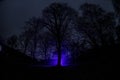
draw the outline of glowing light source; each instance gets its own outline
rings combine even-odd
[[[69,63],[68,59],[68,56],[66,51],[62,51],[61,58],[61,66],[68,66],[69,65],[68,61]],[[56,52],[53,56],[52,60],[50,61],[50,65],[55,66],[58,64],[58,54]]]
[[[62,52],[61,62],[61,66],[68,66],[68,57],[66,52]]]

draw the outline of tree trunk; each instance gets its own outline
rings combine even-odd
[[[60,67],[61,65],[61,44],[62,43],[58,42],[58,48],[57,46],[58,54],[58,61],[57,66]]]

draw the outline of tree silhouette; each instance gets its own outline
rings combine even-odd
[[[20,34],[19,37],[19,44],[21,52],[25,53],[25,55],[28,49],[29,43],[30,45],[31,36],[32,34],[30,30],[26,30]]]
[[[50,57],[48,53],[51,46],[51,42],[50,44],[51,40],[50,42],[50,36],[48,32],[43,32],[45,33],[40,33],[42,34],[38,37],[40,38],[39,41],[39,47],[40,51],[44,56],[44,58],[45,60],[49,58]]]
[[[56,42],[56,44],[58,55],[58,66],[61,66],[61,52],[62,52],[61,50],[62,44],[65,39],[66,38],[69,31],[70,26],[72,18],[74,18],[74,13],[75,15],[76,11],[68,6],[67,4],[61,3],[52,3],[50,6],[46,7],[43,11],[43,18],[45,27],[47,28],[52,36]]]
[[[84,4],[80,7],[80,9],[82,12],[82,16],[80,16],[78,20],[78,24],[77,31],[80,31],[78,32],[83,33],[84,36],[87,36],[87,38],[86,38],[90,44],[94,47],[104,46],[113,44],[114,42],[114,34],[115,26],[114,28],[115,22],[114,14],[110,12],[106,12],[99,6],[95,4],[92,4],[86,3]]]
[[[112,2],[117,15],[120,17],[120,1],[118,0],[111,0]]]
[[[7,40],[6,44],[12,48],[17,49],[18,45],[18,37],[15,35],[12,36],[7,39]]]
[[[37,46],[39,39],[38,40],[39,36],[39,33],[42,28],[41,23],[41,19],[40,18],[32,17],[32,18],[28,20],[30,21],[27,21],[25,26],[24,27],[24,31],[22,37],[23,35],[23,43],[22,43],[24,46],[24,51],[25,53],[27,48],[30,50],[32,58],[33,57],[35,57],[35,53],[36,53]]]
[[[116,23],[116,30],[117,38],[117,42],[120,46],[120,1],[118,0],[112,0],[113,5],[115,10],[117,22]]]

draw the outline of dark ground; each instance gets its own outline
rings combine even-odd
[[[60,67],[45,67],[35,66],[33,67],[29,66],[33,63],[36,64],[36,61],[22,54],[19,54],[19,52],[12,50],[8,48],[4,48],[6,49],[2,51],[4,52],[1,52],[0,59],[0,80],[109,80],[113,78],[113,74],[112,69],[115,57],[120,53],[120,48],[116,46],[117,47],[100,48],[87,51],[87,53],[82,55],[78,58],[78,62],[79,66],[77,65],[78,66]],[[3,54],[3,53],[7,53],[8,54]]]
[[[14,66],[7,66],[0,69],[1,74],[2,74],[0,78],[1,78],[0,80],[30,80],[28,79],[33,80],[108,80],[112,78],[112,74],[111,71],[112,73],[110,66],[100,66],[87,64],[83,66],[81,65],[82,66],[66,67],[30,67]]]

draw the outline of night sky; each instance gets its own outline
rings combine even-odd
[[[113,11],[113,8],[111,2],[108,0],[2,0],[4,1],[0,2],[0,25],[2,26],[0,26],[2,30],[0,34],[2,34],[4,38],[8,38],[7,37],[12,35],[15,34],[20,34],[22,30],[22,29],[20,28],[24,26],[24,22],[28,20],[30,20],[28,19],[34,16],[39,16],[41,15],[41,11],[47,6],[48,6],[53,2],[63,2],[68,3],[68,5],[76,9],[77,11],[79,7],[79,6],[84,3],[87,2],[91,3],[100,4],[102,8],[103,7],[105,10],[109,11]]]

